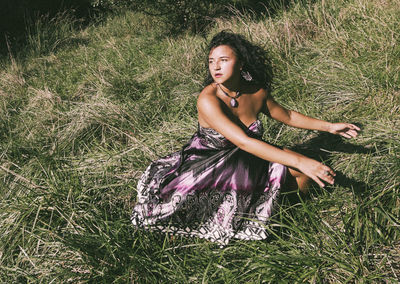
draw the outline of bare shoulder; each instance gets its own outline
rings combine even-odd
[[[197,102],[198,120],[201,126],[206,127],[212,127],[212,121],[211,123],[212,118],[219,117],[222,113],[222,107],[221,102],[217,95],[217,90],[215,84],[210,84],[203,89],[199,95]]]
[[[217,92],[217,88],[216,88],[215,84],[212,83],[204,88],[200,93],[197,101],[206,100],[211,97],[215,97]]]
[[[214,105],[219,104],[219,100],[217,96],[217,89],[215,84],[211,84],[207,86],[200,92],[197,102],[197,107],[199,110],[203,108],[207,108],[211,105]]]
[[[266,89],[264,88],[255,88],[254,91],[253,95],[254,95],[259,98],[262,99],[267,99],[269,95]]]

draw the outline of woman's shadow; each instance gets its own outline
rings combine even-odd
[[[327,133],[319,133],[318,135],[308,140],[303,143],[289,148],[289,149],[302,154],[306,156],[323,162],[330,167],[329,162],[335,153],[364,154],[369,154],[375,151],[360,145],[355,145],[348,142],[340,136]],[[369,192],[369,185],[363,182],[347,176],[342,172],[334,170],[336,174],[335,179],[335,185],[351,189],[356,194],[362,197],[365,193]],[[299,201],[299,198],[306,198],[310,195],[300,195],[294,192],[293,193],[289,192],[287,197],[292,202]],[[327,185],[324,189],[330,192],[334,191],[335,187]],[[315,182],[311,187],[311,191],[318,192],[318,190],[312,190],[319,187]]]

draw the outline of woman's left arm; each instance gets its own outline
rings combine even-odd
[[[267,102],[268,113],[269,113],[271,117],[288,125],[299,128],[322,131],[328,132],[334,134],[340,135],[346,138],[352,138],[357,136],[360,128],[353,124],[347,123],[331,123],[323,120],[312,118],[295,111],[286,109],[277,103],[272,97],[273,96],[268,95]]]

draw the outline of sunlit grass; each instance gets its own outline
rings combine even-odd
[[[42,18],[31,32],[26,53],[11,54],[1,62],[0,96],[0,273],[2,282],[52,282],[223,283],[295,282],[328,283],[354,282],[361,283],[398,282],[400,276],[399,225],[400,150],[399,41],[399,1],[316,1],[315,5],[293,3],[272,17],[252,18],[251,14],[217,20],[205,39],[188,33],[171,39],[162,23],[138,13],[126,12],[83,30],[75,30],[73,20],[66,13],[53,20]],[[177,150],[190,138],[197,126],[195,101],[205,73],[205,43],[215,32],[227,28],[243,34],[267,49],[274,66],[273,96],[283,105],[309,115],[333,121],[347,121],[359,124],[363,130],[359,138],[347,141],[328,135],[290,128],[263,117],[266,131],[264,138],[272,143],[296,148],[329,164],[338,172],[336,185],[325,189],[314,188],[306,198],[290,193],[283,193],[281,205],[270,226],[270,237],[265,241],[236,241],[223,248],[203,240],[182,238],[134,230],[129,219],[135,200],[137,179],[151,160]]]

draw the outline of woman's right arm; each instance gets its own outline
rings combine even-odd
[[[309,158],[297,153],[289,152],[280,149],[260,140],[249,137],[243,130],[243,129],[233,122],[222,110],[222,102],[214,95],[203,91],[199,96],[197,104],[199,119],[203,120],[212,128],[221,134],[227,139],[241,149],[258,157],[271,162],[276,162],[299,170],[311,178],[321,186],[324,186],[323,180],[324,181],[333,185],[333,180],[334,172],[327,166],[315,160]],[[325,174],[329,171],[330,175]]]

